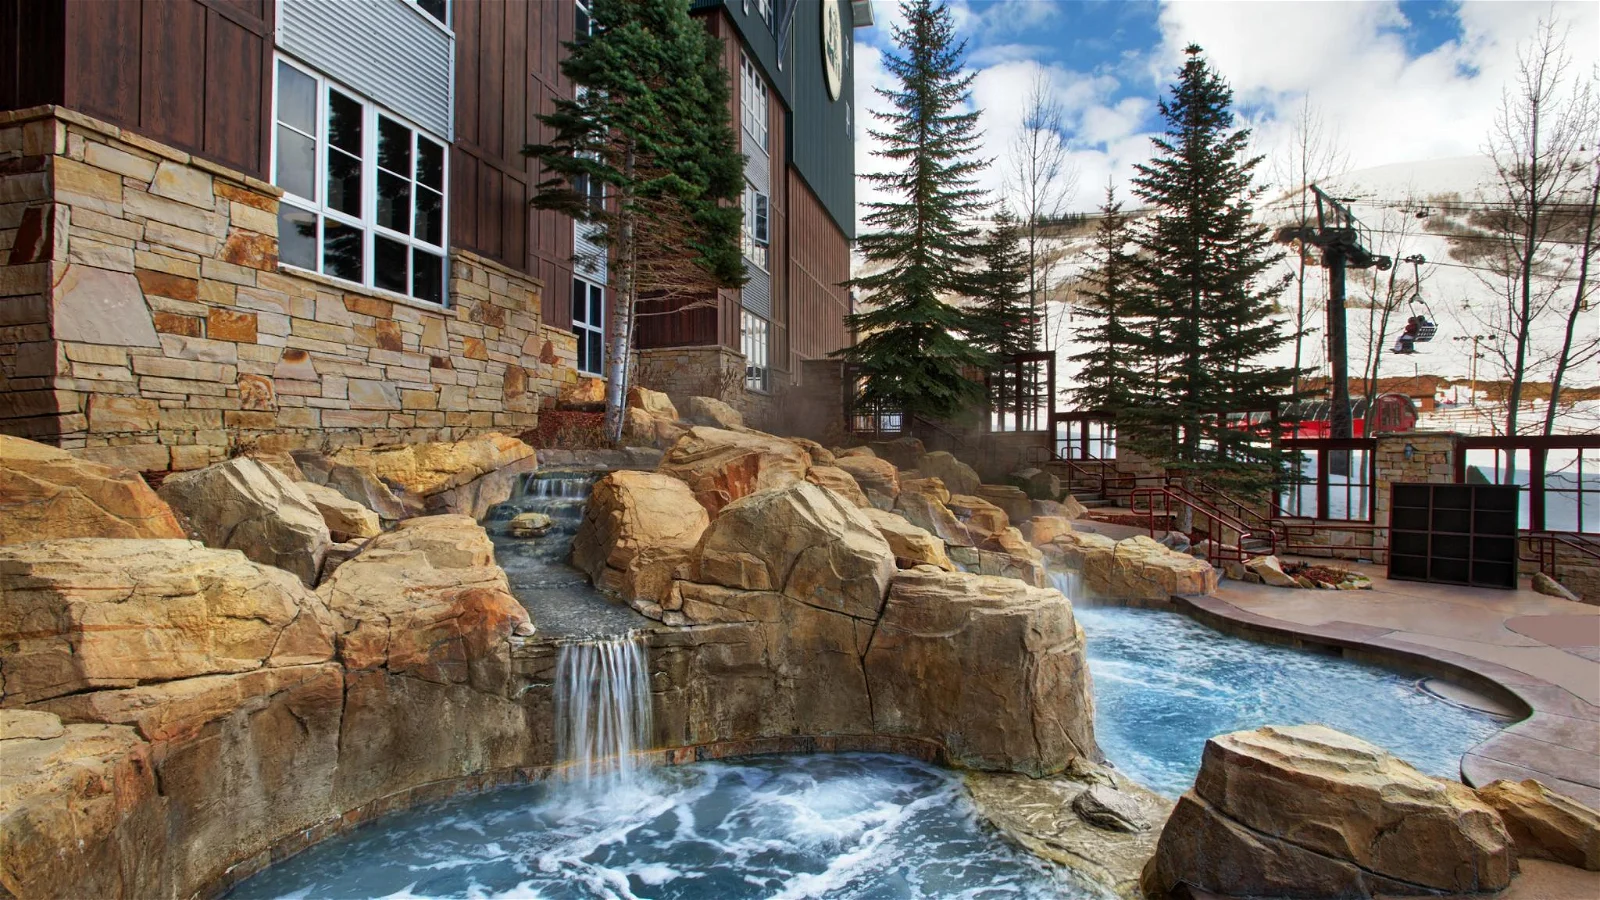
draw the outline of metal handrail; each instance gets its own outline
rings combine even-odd
[[[1169,486],[1157,488],[1136,488],[1130,495],[1131,504],[1136,505],[1141,498],[1147,502],[1151,538],[1155,537],[1156,529],[1155,524],[1157,512],[1155,498],[1160,497],[1162,502],[1159,514],[1169,517],[1172,513],[1171,503],[1175,501],[1207,516],[1210,521],[1235,531],[1238,535],[1238,544],[1229,546],[1220,528],[1213,535],[1208,525],[1208,533],[1213,547],[1209,557],[1214,560],[1243,562],[1245,558],[1243,546],[1248,539],[1264,540],[1268,545],[1270,554],[1276,554],[1277,538],[1270,528],[1264,535],[1238,519],[1230,516],[1180,487]]]
[[[1552,578],[1557,578],[1559,548],[1564,547],[1600,562],[1600,537],[1578,532],[1538,531],[1524,531],[1519,534],[1520,539],[1526,540],[1534,556],[1531,560],[1519,553],[1519,560],[1537,563],[1540,572]]]

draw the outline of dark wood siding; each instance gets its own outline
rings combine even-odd
[[[843,318],[850,310],[849,290],[840,284],[850,277],[850,251],[847,239],[825,207],[802,179],[792,175],[789,180],[792,243],[789,270],[790,308],[789,326],[791,371],[798,376],[801,360],[822,358],[852,342]]]
[[[9,109],[56,102],[265,180],[270,149],[267,129],[271,92],[272,0],[0,0],[0,102]]]
[[[563,42],[571,39],[574,19],[571,1],[509,2],[502,0],[455,0],[452,6],[457,39],[455,116],[456,140],[452,156],[452,236],[454,246],[477,253],[539,278],[544,284],[543,315],[547,324],[569,327],[574,225],[570,218],[532,209],[529,205],[542,174],[536,162],[521,155],[524,146],[547,138],[546,130],[534,116],[552,111],[554,98],[571,94],[559,70]]]

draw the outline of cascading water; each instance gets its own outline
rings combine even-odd
[[[1082,597],[1082,588],[1083,580],[1081,572],[1074,569],[1050,569],[1049,574],[1052,585],[1070,601],[1077,604]]]
[[[556,666],[555,707],[558,761],[568,778],[588,788],[610,788],[634,782],[642,751],[648,746],[652,729],[652,707],[646,651],[642,637],[630,635],[622,637],[562,644]]]

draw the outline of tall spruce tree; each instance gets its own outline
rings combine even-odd
[[[1139,252],[1132,260],[1139,288],[1130,296],[1133,317],[1149,323],[1134,348],[1156,371],[1120,418],[1119,439],[1125,435],[1137,452],[1161,462],[1188,487],[1198,477],[1218,488],[1258,497],[1279,479],[1285,461],[1268,438],[1241,427],[1229,415],[1273,410],[1292,390],[1294,370],[1263,361],[1293,336],[1273,314],[1285,283],[1267,274],[1281,256],[1268,237],[1268,228],[1253,219],[1253,205],[1262,191],[1251,183],[1261,157],[1248,155],[1249,130],[1235,128],[1230,87],[1204,60],[1199,47],[1191,44],[1177,83],[1158,106],[1167,126],[1163,135],[1153,139],[1158,154],[1150,163],[1138,166],[1133,191],[1154,210],[1134,231]],[[1191,520],[1186,508],[1181,525]]]
[[[977,111],[965,111],[974,74],[962,71],[965,42],[956,40],[949,8],[931,0],[909,0],[901,5],[907,24],[892,31],[899,51],[887,56],[886,67],[898,84],[890,88],[875,88],[893,107],[874,114],[885,127],[871,132],[885,146],[875,154],[896,164],[897,171],[864,175],[890,198],[868,204],[864,222],[874,230],[858,238],[858,249],[877,274],[857,278],[848,283],[869,293],[869,308],[846,319],[861,340],[836,354],[858,365],[865,380],[858,401],[900,411],[908,417],[947,418],[981,398],[981,387],[967,375],[987,362],[986,354],[962,336],[970,326],[966,312],[948,300],[972,292],[971,270],[978,257],[976,218],[984,211],[984,196],[975,183],[984,164],[975,157],[981,137]]]
[[[523,153],[537,158],[551,177],[540,183],[533,204],[597,226],[592,238],[608,255],[609,311],[605,430],[611,440],[621,439],[635,316],[641,295],[657,300],[714,295],[717,288],[739,286],[745,278],[739,239],[743,215],[735,203],[743,187],[743,157],[737,150],[731,123],[729,79],[720,62],[721,45],[689,13],[683,0],[591,0],[592,31],[570,43],[560,69],[575,84],[574,98],[556,100],[554,112],[538,118],[554,132],[548,143],[526,146]]]
[[[1079,364],[1078,387],[1071,392],[1078,408],[1116,417],[1146,391],[1145,377],[1155,372],[1141,351],[1154,322],[1136,318],[1140,310],[1135,301],[1133,235],[1121,202],[1116,200],[1113,187],[1108,184],[1090,255],[1090,266],[1083,275],[1074,333],[1077,343],[1086,349],[1069,360]]]
[[[991,401],[996,409],[1002,411],[1014,408],[1020,392],[1031,392],[1032,382],[1004,362],[1013,355],[1036,350],[1040,337],[1040,323],[1029,294],[1031,268],[1019,220],[1003,204],[994,218],[992,227],[978,246],[982,266],[971,274],[972,303],[968,307],[969,323],[966,331],[969,341],[991,356],[988,386]]]

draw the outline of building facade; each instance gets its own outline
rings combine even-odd
[[[558,70],[564,43],[589,30],[589,0],[0,0],[0,430],[81,450],[86,455],[149,470],[196,467],[241,448],[451,438],[476,430],[523,431],[562,396],[589,396],[605,367],[609,303],[606,266],[580,222],[529,206],[542,173],[521,149],[546,137],[536,117],[573,90]],[[852,29],[870,22],[870,4],[843,0],[684,0],[723,43],[740,146],[748,156],[744,243],[750,283],[688,310],[656,309],[640,320],[638,381],[677,394],[718,394],[772,428],[804,362],[844,346],[853,205]]]

